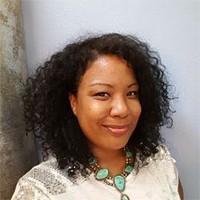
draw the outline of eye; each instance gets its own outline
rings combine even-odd
[[[127,93],[127,96],[132,98],[136,98],[138,96],[138,92],[136,91],[131,91]]]
[[[95,94],[94,97],[100,99],[105,100],[103,99],[108,99],[110,95],[106,92],[99,92]]]

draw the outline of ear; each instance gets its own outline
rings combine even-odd
[[[74,95],[70,93],[68,94],[70,95],[68,95],[71,107],[72,111],[73,111],[74,115],[77,115],[77,97]]]

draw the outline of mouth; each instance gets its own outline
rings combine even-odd
[[[129,128],[129,126],[127,125],[117,126],[119,125],[103,125],[103,127],[104,127],[110,132],[117,136],[121,136],[127,133]]]

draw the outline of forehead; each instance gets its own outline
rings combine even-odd
[[[135,74],[134,73],[132,68],[128,65],[127,61],[123,59],[113,55],[103,55],[101,56],[100,56],[95,60],[89,64],[87,69],[81,80],[80,84],[83,83],[87,83],[97,81],[103,82],[107,82],[112,84],[119,83],[119,82],[124,83],[128,82],[128,84],[131,82],[136,82]]]

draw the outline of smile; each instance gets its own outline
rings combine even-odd
[[[129,128],[128,125],[121,126],[109,125],[104,125],[104,127],[113,133],[119,136],[126,134]]]

